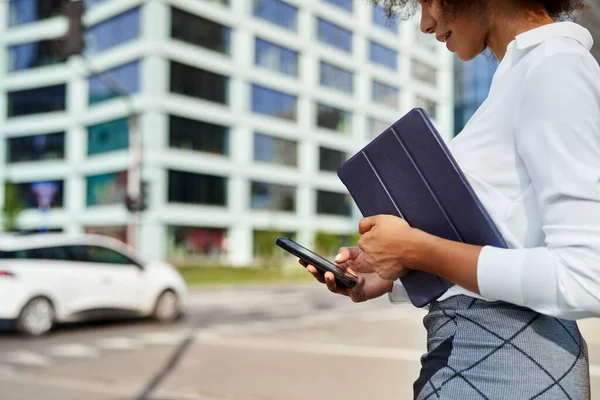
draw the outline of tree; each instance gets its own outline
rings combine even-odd
[[[25,207],[19,199],[17,190],[15,184],[10,181],[5,181],[4,186],[4,194],[5,192],[4,205],[2,210],[3,220],[3,230],[6,232],[14,232],[18,230],[16,219],[21,211],[23,211]]]
[[[280,267],[283,261],[283,251],[275,244],[277,237],[285,236],[284,232],[271,228],[267,230],[255,232],[254,239],[255,254],[262,265],[266,267]]]

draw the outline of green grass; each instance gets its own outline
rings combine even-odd
[[[183,266],[178,268],[188,285],[192,286],[207,285],[252,284],[267,283],[293,283],[308,282],[315,279],[298,264],[297,268],[293,267],[282,268],[252,267],[203,266]]]

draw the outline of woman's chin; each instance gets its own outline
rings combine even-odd
[[[474,59],[478,56],[478,53],[472,52],[466,52],[464,51],[456,50],[454,51],[453,51],[461,61],[466,62],[470,61]]]

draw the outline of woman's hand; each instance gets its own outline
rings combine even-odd
[[[300,260],[300,264],[304,266],[318,281],[325,284],[331,292],[347,296],[354,302],[364,302],[371,299],[379,297],[391,291],[393,286],[393,281],[389,280],[383,279],[373,270],[372,266],[365,262],[363,252],[357,247],[352,247],[348,248],[341,248],[338,255],[335,260],[338,265],[352,273],[358,277],[357,284],[352,288],[348,288],[343,286],[337,287],[333,273],[329,272],[323,274],[315,267]]]
[[[418,246],[422,245],[423,236],[418,233],[422,231],[411,228],[407,222],[400,218],[392,215],[379,215],[373,217],[365,218],[360,221],[359,232],[362,236],[359,242],[359,246],[363,253],[363,262],[371,266],[381,278],[393,281],[406,275],[414,267]]]

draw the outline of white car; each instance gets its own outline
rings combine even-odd
[[[187,288],[183,278],[171,265],[161,262],[145,262],[128,246],[119,241],[107,237],[93,235],[37,234],[24,236],[0,236],[0,320],[13,320],[17,330],[26,335],[41,336],[49,332],[56,323],[81,321],[101,317],[112,316],[115,312],[145,317],[149,315],[162,322],[175,321],[186,307]]]

